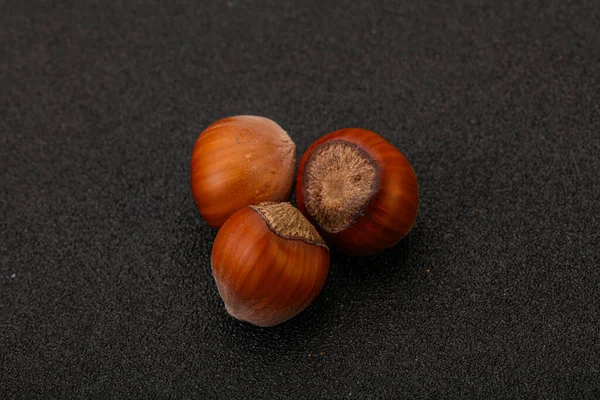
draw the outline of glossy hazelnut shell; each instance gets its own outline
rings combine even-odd
[[[395,147],[381,136],[369,130],[358,128],[347,128],[332,132],[316,140],[307,150],[301,158],[297,176],[296,197],[298,208],[315,226],[328,245],[333,249],[349,255],[372,255],[393,246],[408,234],[414,225],[418,211],[419,199],[419,192],[416,174],[407,158]],[[344,229],[335,233],[328,232],[317,224],[306,208],[304,186],[304,174],[307,163],[312,153],[320,146],[335,140],[341,140],[356,145],[374,161],[378,170],[378,189],[356,220]]]
[[[330,258],[329,249],[323,244],[310,243],[303,240],[284,238],[273,232],[261,215],[251,207],[244,207],[232,215],[219,230],[213,246],[211,259],[213,275],[220,295],[229,314],[235,318],[262,327],[274,326],[288,320],[303,311],[317,296],[323,287],[328,273]]]
[[[245,206],[267,201],[287,201],[291,194],[295,172],[295,145],[287,133],[275,122],[267,118],[256,116],[237,116],[223,119],[212,124],[201,133],[196,142],[192,153],[191,162],[190,186],[197,209],[201,215],[210,226],[218,228],[236,211]]]

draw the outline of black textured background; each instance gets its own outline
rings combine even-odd
[[[247,1],[115,1],[45,1],[3,4],[0,20],[0,398],[10,398],[451,398],[600,398],[600,7],[598,1],[432,1]],[[196,136],[212,121],[235,114],[257,114],[275,119],[298,144],[298,157],[317,137],[341,127],[360,126],[381,133],[406,154],[418,174],[422,199],[418,220],[409,237],[393,249],[372,258],[334,257],[326,286],[314,304],[292,321],[271,329],[258,329],[227,317],[211,277],[209,253],[215,233],[199,218],[189,191],[189,159]]]

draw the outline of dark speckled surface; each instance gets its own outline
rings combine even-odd
[[[3,5],[0,28],[0,398],[591,398],[600,398],[600,9],[596,1],[395,1],[376,3],[352,1],[187,1],[52,2]],[[414,231],[398,246],[372,258],[333,257],[329,279],[319,298],[300,317],[273,329],[258,329],[227,317],[210,274],[210,249],[215,233],[198,217],[189,189],[189,158],[197,134],[213,121],[234,114],[259,114],[276,120],[298,144],[298,157],[317,137],[341,127],[360,126],[383,134],[411,160],[420,181],[422,203]]]

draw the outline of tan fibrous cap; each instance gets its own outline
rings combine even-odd
[[[264,202],[257,205],[249,206],[260,214],[265,221],[270,230],[282,238],[293,240],[301,240],[308,243],[327,247],[325,242],[319,234],[316,229],[302,214],[302,213],[289,202]]]
[[[308,213],[321,228],[330,233],[337,233],[354,223],[363,213],[373,196],[379,190],[379,170],[373,159],[357,145],[341,140],[333,140],[316,148],[308,160],[304,173],[304,198]]]

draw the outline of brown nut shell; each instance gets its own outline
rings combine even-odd
[[[275,122],[267,118],[256,116],[235,116],[218,121],[212,124],[201,133],[195,144],[191,159],[191,174],[190,185],[197,209],[208,224],[215,228],[219,228],[229,216],[242,207],[266,201],[287,201],[290,197],[293,184],[295,168],[295,145],[287,133]]]
[[[395,147],[381,136],[369,130],[358,128],[347,128],[330,133],[315,141],[302,156],[297,176],[296,195],[299,210],[313,223],[327,243],[334,249],[350,255],[371,255],[393,246],[408,234],[415,223],[419,202],[419,192],[416,174],[407,158]]]
[[[330,257],[329,250],[315,228],[290,203],[263,203],[256,206],[247,206],[234,213],[219,230],[213,246],[211,259],[213,275],[220,295],[229,314],[235,318],[262,327],[277,325],[299,314],[317,297],[325,282],[329,268]]]

